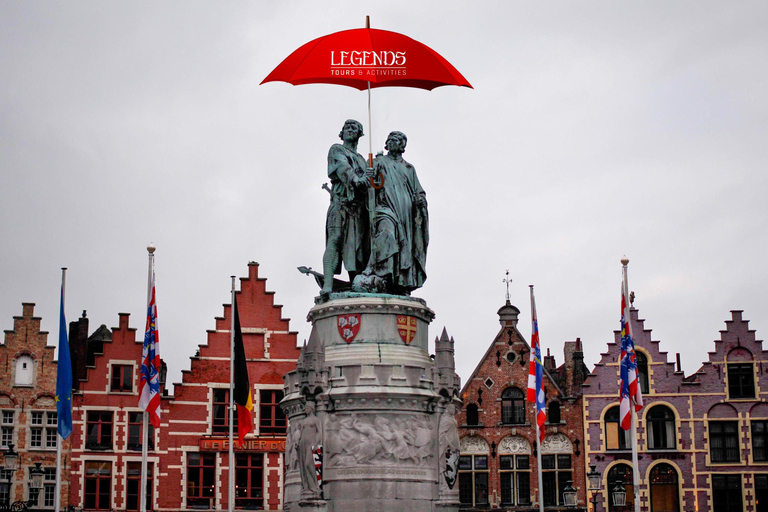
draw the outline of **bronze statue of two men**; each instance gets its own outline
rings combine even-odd
[[[322,296],[337,290],[339,281],[332,278],[341,272],[342,262],[350,276],[351,291],[405,295],[422,286],[426,278],[425,264],[429,238],[428,227],[427,201],[414,167],[402,158],[408,140],[402,132],[394,131],[388,135],[385,146],[387,153],[377,155],[371,166],[357,151],[358,140],[364,135],[362,124],[354,120],[347,120],[339,134],[343,144],[333,144],[328,153],[328,175],[331,181],[331,201],[326,218],[326,245],[323,261]]]

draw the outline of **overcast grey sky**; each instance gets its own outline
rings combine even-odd
[[[0,2],[0,239],[3,245],[0,273],[0,327],[10,329],[23,301],[35,302],[51,343],[56,343],[60,267],[69,266],[66,316],[72,321],[86,308],[92,327],[117,325],[117,312],[131,312],[131,325],[143,334],[146,296],[146,245],[155,243],[161,353],[175,382],[229,298],[230,275],[247,276],[247,261],[255,260],[301,342],[310,332],[305,317],[318,290],[313,280],[295,271],[299,264],[321,268],[328,194],[319,187],[325,180],[327,151],[347,117],[366,121],[366,92],[329,85],[258,84],[287,55],[302,44],[327,33],[363,26],[368,13],[374,27],[404,33],[434,48],[463,73],[475,89],[442,87],[433,91],[387,88],[373,90],[373,132],[360,142],[381,150],[387,131],[400,130],[408,135],[407,159],[414,164],[429,199],[431,240],[427,263],[428,281],[418,293],[437,314],[429,335],[433,340],[445,326],[455,339],[458,372],[466,379],[499,329],[497,309],[504,304],[504,271],[510,269],[512,302],[520,308],[522,334],[530,336],[528,285],[535,284],[542,344],[562,360],[562,342],[581,336],[590,368],[618,327],[622,254],[630,258],[630,282],[641,316],[671,356],[680,351],[687,374],[699,367],[733,309],[743,309],[760,340],[768,336],[765,253],[768,243],[765,163],[768,159],[768,4],[764,2],[463,2],[446,0],[423,2]]]

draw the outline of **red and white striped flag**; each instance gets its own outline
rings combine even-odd
[[[150,421],[154,428],[158,428],[160,424],[160,406],[161,400],[159,380],[161,365],[161,360],[159,354],[159,342],[157,326],[157,315],[155,297],[155,282],[154,267],[151,268],[150,297],[147,312],[147,320],[142,354],[139,390],[139,407],[148,412]]]
[[[641,410],[643,406],[642,393],[639,384],[638,372],[634,344],[630,330],[630,319],[625,290],[627,285],[623,282],[622,287],[621,312],[621,332],[620,383],[620,424],[622,429],[627,430],[631,429],[631,408],[634,404],[635,411]]]
[[[543,367],[541,357],[541,351],[538,328],[537,316],[533,289],[533,285],[530,285],[530,292],[532,316],[531,355],[529,366],[529,374],[527,396],[527,402],[536,402],[536,421],[538,426],[540,441],[544,441],[544,425],[546,420],[545,405],[545,395],[542,387],[543,375]]]

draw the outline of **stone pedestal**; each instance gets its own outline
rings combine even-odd
[[[457,482],[445,483],[447,446],[458,448],[458,437],[452,412],[459,388],[453,365],[453,345],[446,335],[436,341],[436,356],[430,357],[428,350],[428,326],[435,315],[422,300],[407,297],[355,294],[333,294],[330,300],[312,307],[308,316],[313,325],[309,342],[303,349],[296,371],[286,375],[286,395],[282,405],[289,419],[289,443],[295,443],[296,450],[286,449],[285,509],[294,512],[308,509],[301,491],[308,486],[306,470],[302,481],[301,468],[310,462],[298,447],[308,416],[316,415],[322,423],[322,450],[313,450],[314,462],[322,461],[322,497],[329,512],[401,511],[421,512],[447,511],[458,510]],[[316,412],[306,413],[309,401]],[[442,414],[449,407],[452,414]],[[456,472],[449,468],[449,478]]]

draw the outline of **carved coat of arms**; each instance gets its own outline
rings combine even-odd
[[[460,453],[448,447],[445,452],[445,464],[444,477],[449,488],[449,489],[453,489],[458,477],[458,462]]]
[[[402,340],[408,345],[415,337],[417,330],[417,320],[415,317],[403,315],[397,315],[397,324],[398,332]]]
[[[359,332],[361,324],[361,314],[348,314],[346,315],[341,315],[337,317],[337,325],[340,336],[348,343],[351,343]]]

